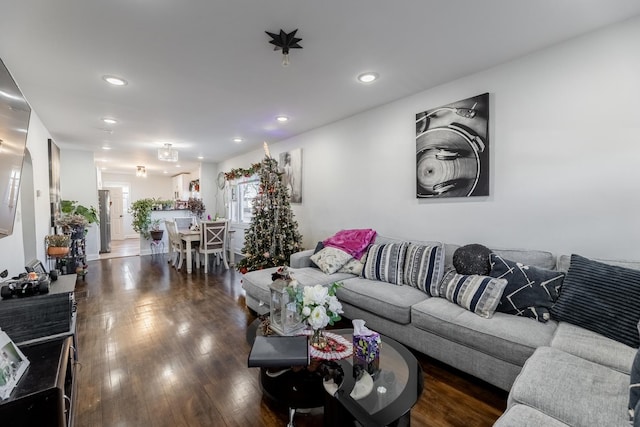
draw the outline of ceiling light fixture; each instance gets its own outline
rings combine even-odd
[[[203,158],[205,157],[201,155],[197,157],[199,160],[205,159]]]
[[[173,162],[178,162],[178,151],[172,148],[172,144],[168,143],[165,143],[163,148],[158,148],[158,160],[162,161]]]
[[[285,67],[289,65],[289,49],[303,49],[298,43],[303,39],[295,37],[297,29],[290,33],[286,33],[281,29],[279,33],[277,34],[266,31],[265,32],[273,39],[268,42],[274,45],[274,51],[282,49],[283,57],[282,62],[282,66]]]
[[[372,72],[365,72],[367,73],[360,74],[357,78],[359,82],[364,83],[370,83],[378,79],[379,77],[380,76],[376,73]]]
[[[136,169],[136,177],[141,177],[146,178],[147,176],[147,172],[145,166],[137,166]]]
[[[122,78],[116,76],[110,75],[106,75],[102,77],[105,81],[112,85],[117,86],[124,86],[128,84],[128,82]]]
[[[244,140],[243,139],[239,137],[235,137],[234,139],[233,137],[233,142],[236,143],[240,143]]]
[[[106,150],[111,150],[111,147],[107,145],[105,145],[101,147],[103,148],[101,149]]]
[[[289,117],[282,115],[278,116],[276,118],[277,121],[283,123],[288,121],[289,119]]]
[[[116,124],[117,122],[117,120],[113,118],[105,117],[106,118],[102,118],[102,121],[107,124]]]

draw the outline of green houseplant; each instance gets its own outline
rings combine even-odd
[[[60,234],[56,234],[54,235],[49,235],[45,237],[45,243],[47,247],[47,252],[49,256],[56,257],[66,256],[68,254],[71,241],[70,235]]]
[[[61,211],[63,215],[79,215],[83,217],[88,222],[86,224],[99,223],[98,214],[96,208],[92,206],[88,208],[82,205],[77,204],[77,201],[63,200],[61,202]]]
[[[151,213],[153,206],[157,204],[156,200],[152,198],[143,198],[132,203],[129,211],[132,215],[132,227],[134,231],[142,235],[146,239],[152,238],[151,237],[150,231],[152,226]]]

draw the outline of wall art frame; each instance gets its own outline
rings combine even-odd
[[[280,153],[278,162],[280,170],[283,174],[282,177],[283,183],[288,190],[291,198],[291,203],[299,204],[302,203],[302,148],[298,148],[287,152]]]
[[[489,192],[489,92],[422,112],[416,113],[416,198],[442,198],[488,196]]]

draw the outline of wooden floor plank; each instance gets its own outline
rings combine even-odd
[[[106,259],[89,262],[89,275],[77,283],[79,355],[82,366],[77,375],[78,387],[76,427],[199,426],[250,427],[286,425],[288,415],[284,409],[263,398],[258,381],[258,371],[246,367],[249,348],[245,336],[247,327],[255,318],[246,308],[240,273],[217,266],[206,275],[200,270],[189,276],[170,267],[165,258],[156,255]],[[425,390],[412,411],[412,426],[490,426],[506,408],[506,393],[416,352],[423,370]],[[322,426],[321,414],[296,415],[296,426]]]

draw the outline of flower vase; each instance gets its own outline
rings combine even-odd
[[[327,339],[325,335],[324,334],[324,330],[323,328],[313,329],[313,334],[311,337],[310,345],[315,348],[319,350],[324,350],[327,345]]]

